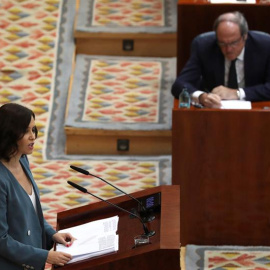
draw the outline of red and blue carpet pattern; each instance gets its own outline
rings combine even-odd
[[[118,60],[100,59],[102,60],[92,60],[91,67],[89,71],[89,79],[86,93],[84,114],[82,120],[85,121],[101,121],[112,122],[116,121],[125,122],[157,122],[158,118],[158,111],[156,107],[159,100],[159,93],[161,77],[161,67],[159,62]]]
[[[171,115],[173,104],[173,99],[170,92],[170,88],[174,80],[175,74],[176,58],[152,58],[99,56],[77,55],[72,88],[66,121],[66,126],[94,129],[147,130],[171,130]]]
[[[124,1],[120,0],[80,0],[79,3],[78,15],[76,19],[76,25],[75,30],[78,31],[88,32],[121,33],[166,33],[164,32],[171,33],[176,32],[176,26],[177,14],[176,12],[177,0],[128,0]]]
[[[270,269],[270,248],[268,247],[229,246],[204,246],[188,245],[186,248],[186,257],[185,262],[186,266],[186,270],[192,270],[197,269],[201,270],[205,269],[218,270],[265,270]]]
[[[108,25],[123,26],[121,25],[130,26],[164,26],[165,17],[163,12],[165,4],[163,0],[149,0],[139,1],[135,0],[125,1],[114,1],[112,0],[106,1],[106,5],[104,5],[104,1],[100,0],[93,1],[92,24],[93,26]]]
[[[144,158],[137,157],[128,159],[113,157],[71,156],[65,155],[64,119],[68,88],[72,65],[72,57],[74,50],[74,44],[72,30],[76,9],[74,0],[69,1],[51,0],[46,1],[40,0],[3,0],[0,5],[0,104],[14,102],[22,104],[32,109],[36,115],[36,123],[39,130],[39,137],[36,142],[34,153],[29,157],[34,177],[40,190],[44,214],[49,223],[55,226],[57,212],[96,201],[93,197],[88,197],[78,192],[68,185],[66,181],[71,180],[86,187],[94,193],[104,198],[108,198],[120,195],[118,191],[109,187],[99,180],[83,176],[69,169],[72,164],[84,168],[122,188],[127,192],[131,192],[155,186],[163,182],[159,179],[163,174],[165,181],[170,181],[170,161],[167,157],[163,158],[156,157]]]

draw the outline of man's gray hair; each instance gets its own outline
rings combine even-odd
[[[238,25],[240,30],[241,36],[243,36],[247,34],[248,32],[248,24],[244,16],[241,12],[237,11],[233,12],[222,14],[215,20],[213,27],[213,31],[214,29],[215,33],[218,27],[221,22],[232,22]]]

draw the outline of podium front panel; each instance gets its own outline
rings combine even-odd
[[[146,224],[149,230],[155,230],[155,235],[149,239],[151,243],[134,249],[134,236],[144,233],[143,226],[139,219],[133,218],[127,213],[107,204],[104,202],[95,203],[59,213],[57,217],[57,229],[63,229],[86,223],[88,222],[118,215],[119,217],[118,231],[119,239],[119,249],[117,252],[66,265],[61,268],[66,270],[71,269],[112,270],[124,268],[133,269],[157,269],[171,269],[179,270],[180,264],[180,195],[179,186],[162,186],[134,193],[131,195],[138,199],[144,199],[148,198],[154,194],[160,194],[161,198],[160,208],[157,208],[154,213],[156,219]],[[109,200],[109,201],[124,209],[131,211],[138,208],[138,203],[126,196],[122,196]]]
[[[189,244],[210,245],[270,245],[270,238],[264,237],[270,233],[269,211],[270,207],[270,118],[269,103],[257,103],[262,109],[242,110],[228,110],[194,109],[186,110],[174,109],[173,113],[172,182],[181,186],[181,241],[183,245]]]

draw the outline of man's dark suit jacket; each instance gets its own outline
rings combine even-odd
[[[191,55],[187,63],[174,83],[172,87],[172,93],[177,99],[184,86],[187,87],[190,93],[199,90],[211,92],[213,88],[224,84],[224,57],[218,45],[215,32],[207,32],[196,37],[192,42]],[[246,100],[251,101],[257,101],[270,100],[270,35],[262,32],[254,31],[249,31],[247,40],[245,45],[244,62],[245,88]]]

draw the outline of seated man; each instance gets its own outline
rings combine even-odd
[[[239,12],[221,14],[214,23],[214,32],[210,32],[199,35],[193,40],[192,45],[191,56],[172,87],[172,93],[177,99],[183,88],[187,87],[192,96],[193,102],[201,104],[206,107],[215,108],[221,107],[221,100],[234,100],[263,101],[270,100],[270,35],[262,32],[248,30],[248,25],[243,15]]]

